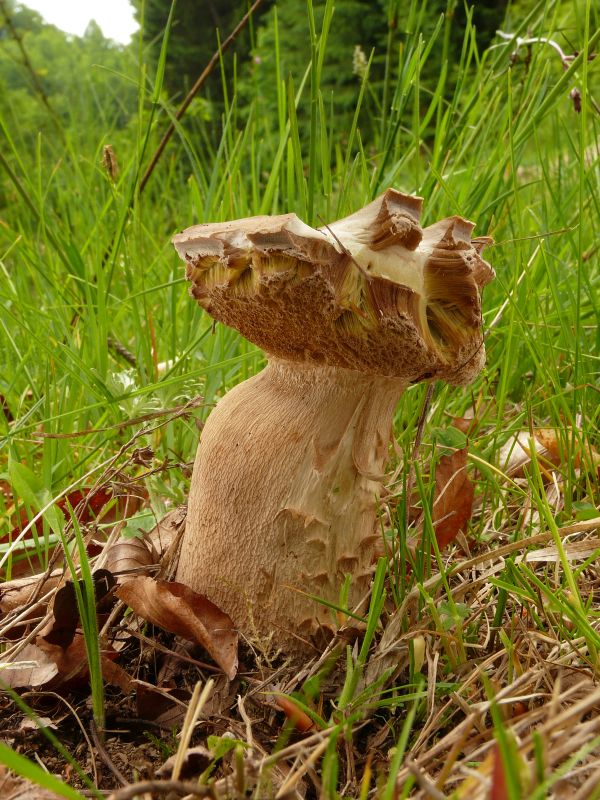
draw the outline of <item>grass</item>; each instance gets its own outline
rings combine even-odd
[[[5,539],[0,546],[5,576],[51,566],[58,535],[79,543],[72,555],[84,579],[80,601],[88,642],[94,639],[95,617],[89,615],[91,577],[77,523],[65,522],[53,503],[62,493],[111,481],[122,494],[131,483],[143,487],[146,512],[158,519],[184,498],[198,433],[193,416],[172,413],[201,393],[200,422],[223,392],[260,369],[265,357],[236,334],[206,317],[190,298],[170,237],[193,222],[293,211],[316,225],[355,210],[390,185],[425,197],[424,223],[455,213],[477,221],[476,234],[491,234],[496,242],[487,252],[498,277],[485,291],[487,369],[467,390],[436,385],[416,465],[418,526],[405,531],[407,467],[400,464],[381,518],[394,558],[380,563],[362,648],[338,653],[335,668],[323,660],[299,675],[286,675],[282,686],[314,713],[321,689],[338,674],[337,694],[327,695],[318,716],[330,726],[304,743],[260,741],[262,771],[251,796],[272,797],[283,783],[279,763],[297,771],[315,749],[322,797],[483,797],[506,776],[506,796],[559,797],[569,784],[581,799],[597,795],[599,633],[598,572],[598,377],[600,280],[598,266],[600,120],[590,100],[597,89],[600,28],[591,3],[579,4],[567,32],[579,53],[565,71],[553,51],[542,45],[530,47],[530,61],[510,61],[516,44],[498,40],[484,54],[477,51],[473,29],[467,25],[461,59],[426,83],[421,77],[452,22],[444,18],[428,39],[419,34],[419,3],[412,2],[401,48],[392,43],[387,62],[398,64],[398,80],[372,85],[368,70],[357,84],[358,107],[349,131],[340,128],[319,82],[327,54],[327,27],[339,12],[328,2],[322,31],[308,13],[307,34],[316,68],[291,77],[275,72],[276,108],[268,108],[258,92],[242,105],[235,85],[225,106],[222,137],[214,149],[184,121],[142,195],[138,181],[174,109],[160,88],[168,37],[153,81],[140,72],[137,122],[126,131],[77,128],[75,120],[65,120],[62,140],[41,132],[35,149],[23,148],[16,119],[1,119],[0,167],[9,202],[0,212],[0,347],[2,526],[10,531],[17,499],[30,520],[38,513],[43,521],[34,539],[38,566],[25,566],[33,552]],[[469,438],[469,468],[477,486],[466,548],[438,551],[429,511],[436,463],[451,417],[474,416]],[[410,455],[426,388],[417,385],[405,393],[394,422],[398,451]],[[541,1],[510,33],[561,38],[562,5]],[[362,141],[360,104],[375,95],[386,117],[374,141]],[[101,150],[113,138],[122,173],[113,183],[100,166]],[[12,769],[42,784],[36,765],[2,749],[0,759]],[[101,658],[91,647],[95,718],[102,720]],[[553,453],[541,451],[535,441],[538,430],[552,431]],[[153,453],[150,470],[130,457],[136,447]],[[516,435],[525,448],[525,465],[515,468]],[[576,114],[568,93],[576,85],[584,101]],[[367,742],[376,754],[373,762],[358,755]],[[151,424],[134,421],[158,413]]]

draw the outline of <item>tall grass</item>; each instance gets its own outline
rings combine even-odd
[[[600,228],[600,118],[590,99],[598,87],[598,60],[588,60],[600,44],[597,10],[587,1],[569,19],[568,39],[579,53],[566,69],[544,43],[529,45],[529,60],[515,60],[518,36],[561,37],[563,5],[543,0],[525,17],[512,19],[513,41],[499,40],[480,53],[469,17],[459,64],[443,64],[433,84],[421,80],[432,54],[446,46],[451,18],[445,16],[427,38],[420,28],[421,3],[412,0],[402,37],[389,39],[388,75],[397,64],[397,80],[371,86],[368,68],[357,84],[357,109],[349,129],[340,127],[320,80],[329,27],[343,10],[328,3],[319,29],[309,1],[307,27],[312,60],[303,75],[285,76],[275,58],[276,110],[268,114],[258,92],[241,106],[235,83],[224,106],[221,138],[215,148],[185,119],[142,195],[138,181],[174,109],[161,87],[167,39],[155,78],[140,63],[138,108],[129,110],[136,124],[114,141],[122,172],[114,183],[100,165],[102,148],[116,134],[109,126],[78,129],[76,118],[63,120],[64,138],[40,132],[35,150],[23,150],[14,120],[1,120],[0,166],[10,203],[0,211],[0,391],[5,401],[0,420],[0,478],[10,481],[31,516],[77,480],[89,485],[134,432],[126,423],[151,411],[168,410],[202,394],[201,420],[221,394],[262,367],[265,357],[233,331],[211,321],[188,296],[181,265],[169,241],[177,230],[197,222],[293,211],[315,225],[353,211],[390,186],[425,197],[424,223],[457,213],[477,222],[476,234],[491,234],[496,242],[487,252],[497,277],[485,292],[487,369],[468,389],[436,386],[422,444],[425,462],[437,457],[440,434],[454,417],[476,408],[476,423],[469,442],[471,464],[478,472],[479,507],[470,527],[479,542],[527,538],[540,518],[562,546],[558,528],[599,503],[591,448],[598,445],[599,278],[597,233]],[[562,551],[560,574],[543,578],[511,559],[493,579],[493,625],[499,629],[513,600],[536,605],[540,596],[553,612],[561,636],[585,641],[588,665],[597,676],[600,640],[588,585]],[[428,513],[420,554],[405,547],[403,481],[399,483],[395,529],[397,556],[389,576],[391,593],[399,607],[414,586],[419,588],[418,608],[436,618],[440,636],[447,636],[447,616],[469,615],[455,604],[448,582],[453,566],[432,549],[435,537]],[[193,418],[180,418],[141,437],[135,445],[153,448],[156,470],[144,480],[155,517],[186,497],[187,473],[181,466],[191,461],[199,436]],[[561,453],[561,505],[550,506],[535,457],[524,482],[506,481],[497,453],[512,435],[539,427],[555,430]],[[365,690],[361,682],[369,645],[350,657],[339,709],[386,706],[390,697]],[[395,702],[409,708],[398,729],[392,772],[399,769],[425,701],[417,676]],[[395,418],[399,449],[409,455],[426,388],[417,385],[406,392]],[[361,104],[375,91],[382,116],[375,142],[361,139]],[[451,669],[465,665],[470,633],[458,624],[444,648]],[[38,549],[44,566],[56,540],[56,518],[46,511]],[[334,746],[326,752],[324,768],[332,798],[340,789]],[[20,492],[8,463],[24,465],[36,479],[27,496]],[[432,492],[433,470],[416,474],[423,508]],[[22,556],[17,546],[1,544],[7,575]],[[2,524],[9,529],[14,499],[0,495]],[[447,608],[431,596],[430,576],[438,574]],[[381,595],[374,594],[371,637],[379,623]],[[568,94],[576,86],[582,95],[582,111],[577,113]],[[381,796],[396,797],[393,776]],[[309,119],[298,122],[308,96]],[[513,744],[499,736],[503,754]]]

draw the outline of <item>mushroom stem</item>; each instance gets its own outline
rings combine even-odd
[[[351,609],[368,590],[380,535],[377,529],[377,508],[396,404],[407,383],[406,379],[367,375],[354,370],[272,358],[264,371],[236,387],[222,398],[207,420],[196,457],[190,489],[186,533],[176,578],[205,594],[229,614],[240,629],[265,638],[273,631],[277,642],[289,652],[306,650],[306,640],[319,644],[336,627],[331,609],[301,593],[313,594],[338,605],[340,587],[346,574],[353,574],[348,602]]]

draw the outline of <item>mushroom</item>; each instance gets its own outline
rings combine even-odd
[[[268,364],[260,373],[235,387],[219,400],[204,426],[192,474],[186,526],[176,578],[217,603],[246,635],[269,636],[290,654],[308,652],[336,630],[331,605],[338,605],[345,576],[352,576],[347,601],[351,609],[368,591],[381,534],[377,524],[377,510],[397,402],[408,384],[438,378],[457,385],[469,382],[484,366],[480,290],[495,274],[480,255],[489,238],[471,239],[473,224],[456,215],[423,229],[418,225],[423,200],[390,189],[357,213],[316,230],[293,214],[257,217],[191,227],[174,238],[175,247],[186,263],[193,297],[215,319],[234,328],[267,352]]]

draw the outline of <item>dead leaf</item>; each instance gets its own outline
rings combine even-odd
[[[0,677],[3,683],[11,688],[38,688],[51,682],[58,674],[59,670],[57,665],[44,650],[33,644],[29,644],[20,652],[18,661],[4,666],[0,671]]]
[[[175,582],[170,582],[143,577],[123,583],[117,591],[117,596],[133,609],[135,613],[159,627],[202,645],[230,679],[236,675],[238,662],[237,653],[238,635],[229,616],[222,611],[206,597],[195,592],[183,584]]]
[[[126,494],[112,486],[90,487],[74,490],[55,502],[55,506],[69,521],[72,512],[81,526],[102,519],[103,523],[120,521],[131,516],[147,501],[147,492],[140,487],[128,486]],[[43,531],[44,521],[40,517],[29,532],[16,546],[15,552],[27,554],[28,558],[21,558],[13,562],[12,571],[13,577],[19,577],[45,568],[38,556],[37,538]],[[20,503],[12,490],[14,501],[8,512],[14,526],[10,532],[0,534],[0,543],[13,541],[30,522],[27,511]],[[103,547],[96,542],[90,540],[86,547],[89,557],[97,555]],[[56,548],[51,548],[48,555],[52,554]],[[110,529],[105,529],[106,536]]]
[[[119,688],[124,695],[129,695],[133,688],[133,680],[125,670],[112,660],[117,657],[116,651],[111,653],[101,652],[101,662],[103,679],[108,683]]]
[[[64,649],[68,647],[72,641],[80,618],[77,604],[75,586],[72,581],[67,581],[55,594],[52,607],[53,617],[48,627],[41,632],[40,636],[49,643],[58,645]],[[100,568],[93,573],[94,590],[97,607],[109,593],[115,584],[115,579],[109,571]],[[79,585],[83,594],[85,591],[84,580],[80,580]]]
[[[150,531],[139,537],[127,538],[121,538],[108,550],[105,565],[117,578],[120,584],[140,575],[148,575],[153,571],[149,568],[162,563],[175,542],[186,517],[186,506],[181,506],[166,514],[164,518]]]
[[[138,574],[149,574],[149,568],[158,562],[157,554],[152,552],[145,540],[139,537],[135,537],[127,539],[120,539],[108,550],[105,566],[117,579],[119,583],[130,580]]]
[[[75,633],[73,639],[66,648],[47,641],[41,636],[36,639],[36,644],[57,667],[57,675],[50,684],[53,689],[65,684],[76,687],[85,685],[88,676],[87,657],[84,636],[80,633]]]
[[[574,561],[587,559],[596,552],[600,551],[600,538],[591,538],[578,542],[567,542],[563,544],[564,553],[569,561]],[[562,556],[555,545],[548,547],[530,551],[516,557],[515,563],[527,562],[528,563],[538,562],[547,563],[561,563]]]
[[[534,449],[538,459],[543,476],[548,477],[548,468],[553,466],[557,467],[569,462],[577,469],[581,467],[582,461],[586,467],[600,468],[600,454],[591,444],[586,443],[582,449],[578,439],[575,444],[573,452],[565,448],[565,442],[571,441],[572,429],[566,426],[560,439],[557,430],[550,428],[533,428],[533,434],[528,430],[519,431],[506,442],[500,450],[498,463],[501,469],[510,477],[523,477],[524,469],[531,461],[532,449]]]
[[[452,417],[452,426],[456,428],[461,432],[467,436],[472,435],[473,430],[476,426],[478,421],[476,417],[472,416],[470,417]]]
[[[6,422],[14,422],[14,417],[11,411],[7,400],[4,394],[0,393],[0,410],[5,418]]]
[[[440,457],[435,473],[435,489],[432,513],[432,519],[438,545],[441,549],[454,540],[458,533],[464,530],[471,517],[474,497],[474,488],[466,469],[468,449],[466,447]]]
[[[85,687],[89,680],[89,671],[84,636],[80,633],[75,633],[73,640],[66,649],[59,645],[51,643],[41,637],[36,638],[36,644],[57,667],[57,673],[51,682],[49,688],[54,689],[66,685],[70,688]],[[110,646],[103,644],[100,654],[102,673],[105,681],[117,686],[127,695],[131,690],[132,681],[124,670],[114,663],[119,654]]]
[[[40,636],[36,640],[36,644],[27,645],[19,655],[19,660],[13,664],[5,665],[0,674],[2,682],[12,688],[39,688],[44,687],[55,689],[66,684],[71,688],[87,684],[89,677],[87,657],[83,634],[76,633],[68,647],[64,648],[48,642]],[[109,647],[104,647],[101,652],[101,662],[104,679],[109,683],[118,686],[126,695],[131,690],[132,682],[126,672],[112,661],[118,654]]]
[[[594,468],[600,466],[600,455],[590,443],[584,443],[583,450],[578,438],[574,444],[574,453],[570,450],[573,431],[568,427],[563,430],[563,434],[560,439],[556,430],[549,428],[540,428],[534,430],[535,439],[547,450],[552,463],[558,466],[566,461],[570,461],[576,469],[581,467],[582,460]]]
[[[531,461],[531,447],[532,443],[530,431],[521,431],[509,439],[500,449],[498,462],[501,470],[508,476],[514,478],[523,476],[524,467],[528,465]],[[533,443],[538,457],[543,460],[548,457],[549,453],[540,441],[534,438]]]
[[[49,577],[43,574],[13,579],[0,585],[0,619],[15,609],[20,609],[30,602],[31,598],[34,594],[40,597],[55,588],[61,581],[63,574],[63,570],[54,570]]]
[[[179,544],[179,540],[182,534],[187,514],[187,506],[183,505],[174,509],[165,515],[161,521],[149,532],[145,534],[144,538],[154,550],[157,554],[157,563],[162,563],[170,558],[174,550],[178,548]]]
[[[67,520],[69,516],[69,509],[73,509],[80,524],[85,524],[94,520],[100,515],[104,508],[113,498],[113,491],[107,488],[85,488],[72,491],[56,502],[56,507],[62,511]],[[29,522],[28,516],[25,509],[21,509],[17,515],[18,520],[10,533],[0,536],[0,542],[13,541]],[[38,519],[35,524],[36,532],[40,534],[43,530],[43,519]],[[30,536],[32,547],[34,544],[33,535]]]
[[[39,730],[43,728],[47,728],[57,730],[57,724],[48,717],[36,717],[35,719],[30,717],[25,717],[19,725],[18,730],[22,731],[31,730]]]
[[[158,689],[150,685],[136,682],[136,714],[139,719],[155,722],[163,728],[169,730],[180,726],[184,718],[191,695],[189,690],[181,688],[164,688]]]
[[[203,772],[209,767],[213,760],[213,757],[208,749],[202,746],[196,746],[186,750],[179,775],[179,779],[187,779],[199,776]],[[163,765],[157,769],[156,774],[161,777],[169,777],[171,776],[178,757],[177,754],[167,758]]]

